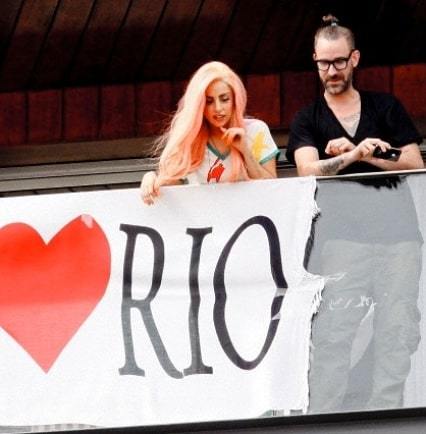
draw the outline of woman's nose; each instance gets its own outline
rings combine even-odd
[[[217,100],[215,103],[215,111],[217,111],[217,112],[221,111],[222,106],[222,102],[221,104],[220,100]]]

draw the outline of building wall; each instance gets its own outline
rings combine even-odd
[[[177,102],[183,91],[186,82],[158,81],[134,84],[104,85],[41,90],[35,90],[0,93],[0,149],[15,147],[18,153],[20,145],[65,144],[76,142],[98,142],[121,139],[155,136],[163,129],[166,120],[175,109]],[[248,92],[248,114],[262,119],[268,123],[271,129],[286,132],[295,113],[319,94],[321,87],[315,71],[306,71],[294,72],[287,71],[280,74],[249,75],[243,76]],[[402,102],[410,113],[422,134],[426,136],[426,63],[397,66],[383,66],[360,69],[355,76],[356,86],[360,89],[390,92],[396,95]]]

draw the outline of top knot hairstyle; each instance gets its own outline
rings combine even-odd
[[[324,38],[330,40],[335,40],[343,37],[347,40],[349,48],[354,51],[355,47],[355,40],[353,32],[349,28],[339,25],[339,20],[334,16],[330,14],[322,17],[322,24],[316,32],[314,40],[314,50],[317,45],[318,38]]]
[[[328,26],[333,27],[337,27],[339,22],[339,21],[335,16],[328,14],[330,15],[323,16],[322,19],[323,23],[322,27],[326,27]]]

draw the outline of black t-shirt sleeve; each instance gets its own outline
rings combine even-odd
[[[393,96],[389,96],[389,100],[387,110],[385,110],[385,122],[393,142],[391,145],[396,147],[400,147],[412,143],[422,144],[422,139],[412,120],[404,107],[398,99]]]
[[[311,107],[307,107],[307,108],[300,110],[295,116],[290,126],[289,139],[286,154],[287,159],[293,164],[295,164],[294,155],[296,150],[302,147],[309,146],[316,147],[315,130],[312,123]]]

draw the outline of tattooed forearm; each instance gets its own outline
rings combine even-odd
[[[320,170],[322,175],[333,175],[337,174],[340,169],[343,168],[344,159],[340,156],[336,156],[336,157],[325,160],[321,160],[320,163]]]

